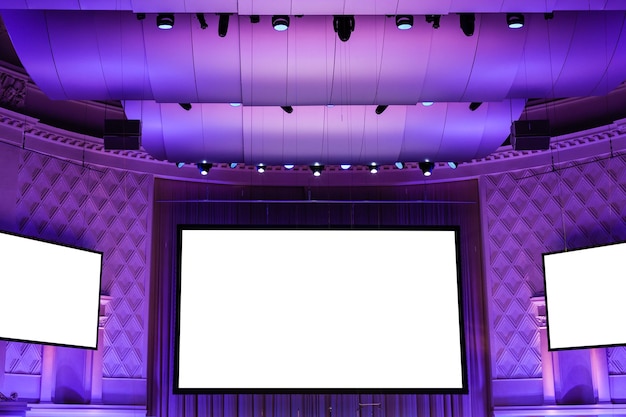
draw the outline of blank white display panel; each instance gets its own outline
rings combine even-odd
[[[552,350],[591,347],[608,346],[626,344],[626,327],[623,322],[626,315],[626,304],[623,299],[626,292],[626,277],[624,272],[626,263],[626,243],[616,244],[543,255],[549,348]]]
[[[460,307],[459,269],[457,263],[457,232],[453,230],[338,230],[182,229],[180,233],[179,308],[179,328],[177,344],[177,390],[315,390],[322,389],[345,390],[439,390],[458,392],[465,390],[464,351]]]
[[[28,342],[96,349],[97,344],[102,258],[102,253],[65,246],[5,233],[0,233],[0,251],[2,258],[0,265],[0,338]]]

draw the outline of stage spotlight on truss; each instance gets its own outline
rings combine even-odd
[[[334,30],[338,35],[339,39],[344,42],[347,42],[355,28],[355,20],[354,16],[350,15],[335,15],[333,21],[333,26]]]
[[[187,111],[191,110],[192,106],[190,103],[179,103],[180,107]]]
[[[460,26],[464,34],[468,37],[474,35],[475,25],[475,13],[460,13]]]
[[[524,25],[524,15],[520,13],[508,13],[506,18],[508,27],[512,29],[519,29],[523,27]]]
[[[324,170],[324,166],[318,163],[316,163],[312,165],[311,164],[310,168],[314,176],[317,177],[321,176],[322,171]]]
[[[198,19],[201,29],[203,29],[203,30],[208,28],[208,26],[204,13],[196,13],[196,18]]]
[[[263,164],[259,164],[255,166],[258,173],[264,173],[266,169],[266,166]]]
[[[212,164],[210,163],[206,163],[202,162],[204,163],[198,163],[197,166],[199,170],[201,175],[205,176],[208,175],[209,171],[212,167]]]
[[[412,15],[400,15],[396,16],[396,25],[398,29],[403,30],[407,30],[412,28],[414,21],[414,19]]]
[[[289,16],[283,15],[276,15],[272,17],[272,24],[273,28],[277,31],[284,31],[288,29],[290,21]]]
[[[441,15],[427,15],[426,14],[425,19],[427,23],[431,23],[433,28],[436,29],[437,29],[440,27],[440,23]]]
[[[369,171],[371,174],[375,174],[378,173],[379,169],[379,166],[377,164],[373,163],[369,165],[368,166]]]
[[[219,13],[218,28],[218,33],[219,37],[224,37],[227,35],[229,23],[230,14],[221,13],[220,15]]]
[[[164,30],[168,30],[173,28],[174,24],[174,14],[170,13],[162,13],[157,15],[156,19],[156,23],[158,28]]]
[[[387,109],[388,105],[378,105],[375,110],[375,113],[379,115],[381,114]]]
[[[283,110],[284,111],[289,114],[291,114],[293,111],[293,107],[291,106],[280,106]]]
[[[419,162],[419,167],[422,171],[424,176],[431,176],[435,166],[433,162]]]
[[[471,102],[469,105],[469,110],[474,111],[478,109],[482,104],[482,102]]]

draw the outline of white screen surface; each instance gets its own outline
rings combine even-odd
[[[102,254],[5,233],[0,233],[0,252],[3,258],[0,267],[0,338],[31,342],[97,349],[98,323]]]
[[[323,389],[417,389],[464,390],[463,344],[460,323],[456,236],[454,231],[414,230],[181,230],[181,244],[177,386],[178,390]]]
[[[626,280],[624,274],[624,259],[626,259],[626,243],[617,244],[543,255],[549,346],[551,350],[626,344],[626,329],[623,320],[626,315],[626,304],[623,297],[626,292]]]

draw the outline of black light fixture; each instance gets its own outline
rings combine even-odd
[[[180,162],[176,163],[177,168],[181,168],[186,164],[183,162]]]
[[[277,31],[284,31],[288,29],[290,21],[289,16],[283,15],[276,15],[272,17],[272,24],[273,28]]]
[[[203,29],[203,30],[208,28],[208,24],[205,17],[204,13],[196,13],[196,17],[199,22],[201,29]]]
[[[339,39],[344,42],[348,41],[352,32],[354,31],[355,27],[355,21],[354,16],[350,15],[335,15],[333,21],[333,26],[334,30],[338,35]]]
[[[403,162],[397,161],[399,162],[395,162],[395,164],[396,168],[400,169],[404,169],[405,167],[405,163]]]
[[[291,106],[280,106],[283,110],[284,111],[289,114],[291,114],[293,111],[293,107]]]
[[[258,15],[250,15],[250,22],[254,24],[259,23],[260,21],[260,16]]]
[[[136,19],[140,21],[145,19],[146,18],[146,14],[144,13],[137,13],[136,15]]]
[[[369,172],[372,174],[374,174],[378,173],[379,169],[378,165],[375,163],[371,163],[373,164],[368,165]]]
[[[379,115],[381,114],[387,109],[388,105],[378,105],[375,110],[375,113]]]
[[[468,37],[474,35],[475,25],[475,13],[460,13],[460,26],[464,34]]]
[[[547,12],[549,13],[544,13],[544,19],[547,20],[552,20],[554,17],[554,12]]]
[[[319,177],[324,169],[324,165],[318,164],[320,163],[316,163],[312,165],[310,165],[310,168],[314,176]]]
[[[520,13],[508,13],[506,17],[508,27],[512,29],[519,29],[523,27],[524,25],[524,15]]]
[[[192,107],[193,106],[189,103],[179,103],[180,107],[187,111],[190,111]]]
[[[434,169],[434,163],[432,162],[421,162],[418,164],[420,169],[421,169],[424,176],[431,176]]]
[[[219,14],[218,27],[218,33],[219,37],[225,37],[228,31],[228,29],[230,14],[222,13]]]
[[[469,109],[470,111],[474,111],[478,109],[482,104],[482,102],[471,102],[469,105]]]
[[[407,30],[412,28],[414,21],[414,19],[412,15],[397,15],[395,21],[396,19],[396,25],[398,29],[403,30]]]
[[[201,175],[205,176],[208,175],[209,170],[212,168],[212,164],[211,163],[201,162],[203,163],[198,163],[197,166],[199,170]]]
[[[156,23],[158,28],[164,30],[168,30],[173,28],[174,24],[174,14],[170,13],[162,13],[157,15],[156,19]]]
[[[425,19],[427,23],[431,23],[433,28],[436,29],[437,29],[440,27],[440,23],[441,15],[427,15],[426,14]]]
[[[451,169],[455,169],[457,168],[459,164],[458,162],[454,162],[450,161],[449,163],[448,161],[448,165]]]
[[[264,173],[266,169],[266,166],[263,164],[257,164],[256,167],[258,173]]]
[[[230,168],[233,169],[237,167],[238,165],[238,163],[236,162],[231,162],[229,165]]]

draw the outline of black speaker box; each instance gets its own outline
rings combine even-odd
[[[525,120],[523,121],[515,121],[511,126],[511,143],[514,150],[545,150],[549,149],[550,143],[550,128],[548,120]]]
[[[106,119],[104,125],[104,133],[103,137],[105,150],[139,150],[141,145],[141,125],[140,120]]]

